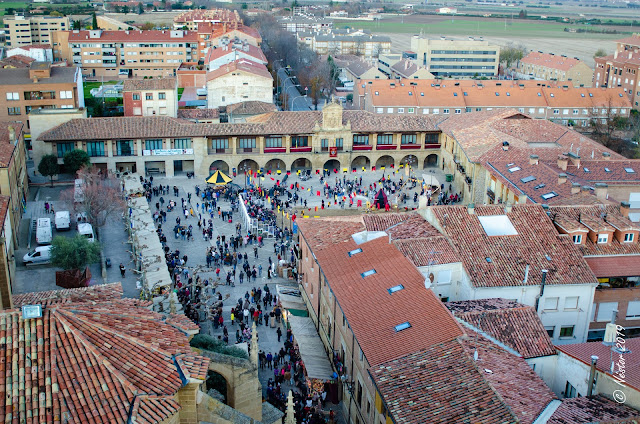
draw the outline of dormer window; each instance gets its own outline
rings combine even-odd
[[[633,242],[634,240],[634,234],[632,233],[626,233],[624,236],[624,242]]]
[[[582,244],[582,235],[580,234],[576,234],[578,235],[573,235],[573,240],[574,244]]]
[[[604,244],[608,243],[608,239],[609,235],[607,234],[598,234],[597,243],[600,244]]]

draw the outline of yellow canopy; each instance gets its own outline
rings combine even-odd
[[[217,185],[225,185],[233,180],[229,177],[219,170],[216,170],[214,174],[207,179],[206,182],[209,183]]]

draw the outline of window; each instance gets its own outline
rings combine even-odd
[[[640,319],[640,301],[629,301],[628,304],[626,314],[626,319]]]
[[[559,337],[560,339],[567,338],[573,338],[574,330],[575,326],[571,325],[572,326],[561,326],[560,331]]]
[[[190,149],[192,141],[191,138],[181,138],[179,139],[175,139],[174,142],[174,149]]]
[[[576,234],[578,235],[573,235],[573,240],[574,244],[582,244],[582,235],[580,234]]]
[[[612,317],[613,311],[618,309],[618,302],[602,302],[598,304],[598,309],[596,319],[596,321],[601,322],[609,322]]]
[[[544,302],[544,306],[543,310],[548,311],[557,310],[558,308],[558,304],[559,298],[557,297],[546,297]]]
[[[568,381],[566,383],[564,394],[565,394],[565,398],[573,398],[577,396],[577,392],[574,386]]]
[[[387,113],[393,113],[393,108],[387,108]]]
[[[571,296],[565,298],[565,302],[564,309],[567,310],[574,310],[578,309],[579,296]]]
[[[21,113],[21,108],[19,107],[9,107],[8,110],[8,115],[20,115]]]
[[[404,108],[398,108],[398,113],[404,113]]]
[[[71,99],[73,98],[72,91],[60,91],[60,98],[63,99]]]
[[[443,114],[449,114],[449,109],[443,109]]]
[[[417,135],[415,134],[402,134],[401,139],[401,144],[406,145],[413,144],[417,144]]]
[[[149,140],[145,140],[145,149],[148,150],[155,150],[162,149],[163,147],[163,140],[161,139],[147,139]]]
[[[362,249],[361,248],[357,248],[357,249],[352,250],[348,252],[348,256],[351,257],[355,255],[355,254],[362,253]]]
[[[557,196],[559,195],[555,192],[551,192],[541,195],[541,198],[544,200],[548,200]]]
[[[461,114],[461,109],[455,109],[455,114]]]
[[[545,326],[545,329],[550,338],[552,338],[554,337],[555,327],[556,326]]]
[[[358,381],[357,390],[357,401],[359,405],[362,403],[362,394],[363,390],[360,381]]]
[[[557,115],[558,113],[559,115],[559,109],[554,109],[553,112],[553,114]]]
[[[632,233],[627,233],[625,234],[624,235],[624,242],[633,242],[634,240],[634,234]]]
[[[162,92],[157,96],[159,96],[159,100],[166,100],[166,93]]]
[[[270,136],[265,138],[265,147],[268,148],[281,148],[282,146],[282,137],[278,136]]]
[[[597,243],[600,244],[606,244],[608,241],[608,234],[598,234]]]
[[[361,274],[362,278],[364,278],[368,276],[373,275],[377,273],[375,269],[371,269],[371,270],[366,271],[362,273]]]
[[[404,287],[402,284],[400,284],[395,286],[394,286],[388,289],[389,294],[392,294],[405,288]]]
[[[344,146],[343,147],[344,141],[343,143],[343,138],[336,138],[335,141],[335,145],[338,151],[342,151]]]
[[[369,135],[354,135],[353,138],[353,145],[368,145],[369,143]]]
[[[216,150],[217,151],[223,151],[229,148],[229,142],[228,138],[215,138],[211,140],[211,148]]]
[[[399,332],[403,330],[407,329],[411,327],[411,324],[408,322],[404,322],[404,323],[397,325],[394,327],[396,332]]]
[[[291,147],[308,147],[308,136],[292,136],[291,139]]]
[[[135,93],[132,95],[132,99],[135,100],[140,100],[140,95],[139,93]]]
[[[120,156],[132,156],[133,154],[133,141],[131,140],[123,140],[121,141],[117,141],[116,145],[117,155]]]
[[[19,93],[17,92],[7,92],[6,95],[6,99],[9,101],[15,101],[19,100]]]
[[[381,134],[377,136],[377,144],[380,145],[392,145],[393,143],[393,135],[391,134]]]
[[[415,109],[413,108],[408,108],[407,111],[407,113],[411,114],[415,113]]]
[[[325,138],[324,138],[322,139],[321,140],[321,151],[328,151],[328,148],[329,140]]]
[[[74,150],[75,146],[75,143],[71,142],[67,142],[65,143],[57,143],[57,157],[59,158],[63,158],[66,153],[72,150]]]
[[[151,93],[146,93],[145,97],[147,101],[148,100],[153,100],[153,94]]]
[[[252,149],[256,148],[256,138],[252,137],[248,137],[242,138],[238,138],[238,147],[241,149]]]
[[[87,142],[87,152],[90,157],[93,157],[104,156],[104,142]]]

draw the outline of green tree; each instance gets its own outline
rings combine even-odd
[[[58,175],[59,171],[58,160],[56,156],[52,154],[47,154],[42,157],[40,162],[38,165],[38,171],[41,175],[50,177],[51,185],[53,187],[53,176]]]
[[[122,7],[122,13],[124,14],[128,14],[129,12],[129,7],[126,5]]]
[[[81,30],[82,28],[82,22],[79,20],[73,20],[71,25],[73,30]]]
[[[90,158],[86,151],[75,149],[68,152],[64,155],[64,164],[68,172],[74,174],[83,167],[90,166]]]
[[[92,17],[92,29],[99,29],[97,21],[97,17],[95,12],[93,12]]]
[[[76,236],[72,238],[61,236],[57,236],[52,240],[51,259],[52,264],[65,270],[79,269],[83,269],[89,264],[97,262],[100,257],[100,247],[99,243],[90,243],[87,238],[77,233]]]
[[[244,10],[248,9],[248,7],[247,3],[243,3],[242,5],[242,9]]]
[[[508,69],[511,65],[511,64],[520,60],[525,56],[526,50],[525,46],[521,45],[516,45],[511,43],[505,47],[501,47],[500,54],[500,62],[505,64]]]
[[[607,53],[604,49],[600,48],[594,53],[593,57],[595,58],[599,57],[603,57],[607,55]]]
[[[142,3],[140,3],[142,2],[138,3],[138,14],[143,14],[144,12],[144,8]]]

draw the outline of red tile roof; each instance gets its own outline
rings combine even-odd
[[[357,245],[350,235],[362,230],[363,223],[344,221],[333,219],[301,220],[298,224],[301,233],[317,260],[369,364],[374,365],[424,349],[434,344],[451,340],[462,333],[458,323],[432,292],[424,288],[424,278],[408,260],[384,237],[379,238]],[[396,332],[394,326],[408,322],[412,327]],[[403,289],[391,294],[387,290],[399,284],[404,285]],[[362,273],[375,268],[375,274],[363,278]],[[348,252],[357,248],[363,249],[361,253],[349,256]],[[420,314],[409,313],[406,305],[412,305],[410,310],[420,310]],[[370,318],[375,316],[384,317],[383,323]],[[330,228],[327,235],[322,229]],[[360,296],[365,291],[367,296]]]
[[[197,31],[186,31],[178,30],[183,35],[180,37],[171,37],[172,30],[146,30],[100,31],[100,38],[91,38],[89,30],[81,30],[79,31],[69,31],[68,43],[95,42],[106,42],[110,41],[117,42],[127,42],[131,43],[138,42],[175,42],[173,43],[186,42],[197,43],[199,40]]]
[[[437,344],[423,351],[392,360],[371,368],[370,373],[395,423],[487,423],[532,423],[555,396],[522,358],[513,355],[481,336],[465,337]],[[474,362],[473,353],[477,348],[478,360]]]
[[[555,355],[556,351],[539,317],[533,308],[513,301],[497,298],[451,302],[445,304],[454,315],[486,333],[521,354],[526,359],[550,355]]]
[[[435,236],[413,239],[407,239],[393,240],[396,247],[417,267],[423,267],[431,265],[447,264],[461,262],[460,256],[457,251],[444,236]]]
[[[467,207],[459,206],[436,206],[428,209],[434,218],[460,254],[465,269],[475,287],[487,287],[540,285],[543,268],[549,270],[546,281],[546,285],[596,283],[598,282],[579,252],[568,237],[559,235],[541,205],[514,205],[508,214],[503,206],[475,206],[474,214],[469,213]],[[517,235],[487,236],[478,216],[506,215],[516,231]],[[524,282],[526,264],[530,266],[528,281]]]
[[[184,384],[173,358],[173,354],[192,355],[186,335],[163,323],[162,316],[138,305],[130,299],[101,301],[91,300],[101,292],[109,297],[111,290],[122,290],[119,284],[71,291],[60,299],[45,296],[24,296],[16,303],[38,301],[46,304],[42,318],[23,320],[21,310],[11,310],[0,313],[0,355],[5,359],[0,364],[0,371],[6,384],[0,386],[1,402],[0,408],[7,422],[53,422],[67,416],[74,422],[125,422],[133,406],[141,422],[158,423],[175,413],[179,408],[173,397]],[[157,396],[138,405],[133,405],[137,395]],[[192,378],[201,378],[202,359],[198,358],[196,372],[190,374]],[[74,301],[81,296],[85,301]]]
[[[121,283],[113,283],[79,288],[25,293],[26,294],[14,294],[13,297],[14,306],[17,308],[23,305],[36,304],[41,304],[46,306],[61,303],[68,303],[81,301],[88,302],[119,300],[122,298],[123,290]]]
[[[587,342],[567,345],[555,346],[558,350],[589,366],[591,365],[591,356],[595,355],[599,357],[596,366],[598,370],[614,378],[610,371],[611,367],[610,359],[611,357],[611,347],[603,345],[601,342]],[[625,365],[625,385],[631,387],[636,390],[640,390],[640,338],[625,338],[625,347],[632,351],[624,355]],[[617,356],[614,354],[614,363],[618,364],[616,361]],[[616,364],[615,373],[619,372]]]
[[[177,413],[182,407],[174,400],[167,397],[144,395],[136,397],[132,410],[131,417],[131,422],[138,424],[149,424],[161,422]]]
[[[259,101],[246,101],[228,105],[226,107],[228,113],[239,115],[254,115],[273,112],[277,110],[276,106],[272,103],[268,103]]]
[[[177,114],[177,118],[181,119],[190,120],[205,120],[214,119],[219,117],[219,109],[178,109]]]
[[[2,122],[0,125],[0,167],[8,167],[15,151],[17,141],[23,138],[23,124],[15,122]],[[11,142],[9,127],[13,128],[15,132],[15,141]]]
[[[622,424],[629,424],[638,422],[640,419],[640,412],[632,408],[616,402],[601,395],[591,397],[580,397],[567,399],[563,399],[561,404],[555,411],[546,423],[549,424],[590,424],[594,423],[611,424],[615,423]]]
[[[206,76],[207,82],[236,71],[242,71],[269,79],[273,79],[272,76],[267,69],[265,65],[241,58],[237,60],[233,61],[207,73]]]
[[[616,255],[608,257],[589,257],[585,258],[586,262],[594,273],[598,278],[621,277],[634,277],[640,275],[640,255],[636,254],[637,255],[619,256]]]
[[[244,54],[252,57],[263,63],[267,63],[267,60],[261,48],[249,44],[245,46],[248,50],[246,51],[242,48],[234,49],[236,48],[228,48],[218,47],[220,48],[213,47],[209,48],[206,57],[205,55],[204,63],[207,64],[215,60],[228,55],[235,55],[236,51],[240,54]]]
[[[575,66],[583,62],[575,58],[565,57],[548,53],[544,53],[532,51],[519,61],[528,64],[541,66],[553,69],[556,69],[564,71],[568,71]]]
[[[145,79],[128,79],[124,81],[123,92],[146,90],[177,90],[177,79],[172,77],[163,77],[165,78]]]

